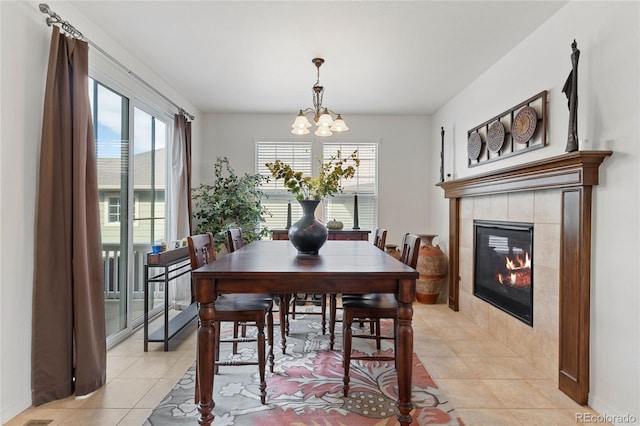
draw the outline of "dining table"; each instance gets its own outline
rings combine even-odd
[[[260,240],[251,243],[210,263],[192,271],[195,297],[199,317],[197,335],[197,406],[200,416],[198,421],[200,425],[210,425],[214,418],[213,411],[215,404],[213,393],[214,386],[215,304],[218,295],[227,293],[290,294],[296,293],[353,294],[383,293],[394,294],[398,304],[395,339],[398,399],[396,404],[398,409],[397,420],[401,425],[410,425],[412,405],[411,398],[413,354],[412,304],[415,299],[418,272],[366,241],[327,241],[319,251],[318,255],[300,255],[289,241]],[[280,308],[280,323],[282,328],[286,309]]]

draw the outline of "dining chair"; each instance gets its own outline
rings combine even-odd
[[[218,373],[219,366],[258,365],[260,381],[261,403],[266,404],[266,387],[265,374],[267,357],[265,339],[265,317],[268,332],[270,372],[274,372],[272,298],[261,294],[219,294],[215,303],[215,321],[214,325],[216,336],[213,355],[214,361],[214,374]],[[207,233],[188,237],[188,243],[192,270],[197,269],[215,260],[215,247],[212,233]],[[258,361],[229,360],[220,362],[219,356],[221,343],[237,343],[240,342],[257,342]],[[257,329],[257,338],[235,337],[228,339],[222,339],[220,334],[222,322],[244,323],[254,325]],[[196,382],[196,400],[199,400],[198,387]]]
[[[243,236],[242,229],[238,228],[229,228],[226,233],[226,244],[228,252],[231,253],[241,248],[245,245],[245,241]],[[239,328],[241,337],[246,337],[246,331],[247,327],[246,323],[236,322],[234,324],[234,338],[238,338]],[[237,350],[238,345],[237,342],[234,342],[233,349],[234,354],[238,353]],[[268,299],[273,299],[272,295],[265,294],[264,297]],[[272,309],[272,313],[276,313],[279,311]]]
[[[337,306],[337,295],[331,293],[329,310],[330,314],[329,322],[330,336],[330,349],[334,350],[335,330],[336,322],[342,322],[337,319],[337,310],[343,309]],[[383,228],[377,228],[374,234],[374,239],[373,244],[378,248],[384,251],[386,242],[387,230]],[[376,327],[379,328],[379,320],[377,321],[368,321],[370,325],[370,330],[372,335],[376,334]],[[354,297],[361,297],[367,295],[363,295],[341,294],[341,300],[345,300]],[[380,347],[380,340],[378,340],[378,350]],[[361,326],[363,326],[365,321],[361,321]]]
[[[296,310],[296,304],[297,300],[296,295],[286,294],[278,294],[278,309],[271,312],[279,313],[279,309],[283,309],[284,315],[284,332],[287,336],[290,331],[289,315],[291,314],[291,318],[295,320]],[[245,242],[242,234],[242,230],[238,228],[231,228],[227,230],[227,248],[230,253],[235,251],[244,246]],[[325,332],[325,321],[326,303],[321,303],[321,313],[311,312],[305,312],[306,315],[322,315],[323,319],[323,335]],[[243,337],[246,335],[246,327],[242,324],[234,324],[234,336],[238,335],[238,328],[240,327],[240,332]],[[234,346],[234,353],[237,353],[235,351],[238,346]],[[285,348],[283,348],[283,355],[285,352]]]
[[[386,240],[387,234],[387,230],[383,228],[377,228],[374,235],[374,240],[373,244],[380,249],[384,251],[385,249]]]
[[[395,361],[396,346],[395,335],[389,336],[380,336],[380,329],[378,325],[376,335],[364,334],[354,334],[352,328],[353,321],[361,319],[378,321],[382,319],[392,319],[394,334],[397,320],[397,302],[394,294],[370,294],[363,297],[348,298],[342,301],[343,313],[343,365],[344,369],[343,384],[344,397],[348,396],[350,379],[349,374],[351,360],[390,361]],[[352,356],[352,338],[394,340],[394,356],[387,356],[377,353],[370,355]],[[420,240],[417,235],[406,234],[403,241],[400,260],[407,265],[415,269],[417,264]]]

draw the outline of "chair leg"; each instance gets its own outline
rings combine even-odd
[[[393,337],[394,337],[393,341],[394,347],[394,366],[397,372],[397,364],[398,344],[398,339],[395,337],[398,336],[398,323],[397,318],[393,318],[393,328],[394,332]]]
[[[344,397],[348,397],[350,380],[349,376],[351,355],[352,339],[352,332],[351,325],[352,327],[353,316],[350,310],[344,308],[343,313],[343,368],[344,372],[343,381],[343,391]]]
[[[267,313],[267,328],[268,332],[269,350],[269,355],[268,355],[270,367],[270,372],[274,374],[274,355],[273,351],[274,345],[274,328],[273,313],[271,307]]]
[[[334,293],[329,296],[330,301],[330,305],[329,309],[330,311],[329,315],[330,315],[329,321],[330,341],[330,350],[334,350],[335,334],[336,315],[337,307],[337,297]]]
[[[194,399],[194,403],[197,405],[200,401],[199,388],[198,367],[197,362],[196,360],[195,373],[195,380]]]
[[[234,321],[233,326],[233,339],[235,340],[238,339],[239,333],[239,323],[238,321]],[[232,348],[233,346],[232,353],[237,355],[238,351],[238,342],[234,340],[233,344]]]
[[[288,294],[284,297],[286,297],[286,302],[285,307],[286,305],[285,314],[285,332],[287,336],[288,336],[290,332],[289,311],[289,307],[290,303],[294,303],[293,298],[291,294]]]
[[[218,360],[219,362],[220,344],[220,332],[221,330],[220,321],[215,321],[214,326],[216,339],[215,337],[214,358],[214,374],[218,374],[219,370],[219,366],[217,364]]]
[[[265,321],[263,316],[256,321],[256,326],[258,330],[257,342],[258,346],[258,360],[260,383],[261,403],[264,405],[266,402],[266,391],[265,370],[266,364],[265,341],[265,335],[264,331]]]
[[[371,322],[372,328],[375,328],[376,342],[376,346],[377,350],[381,350],[381,323],[379,317]]]
[[[321,306],[322,326],[322,334],[325,335],[326,333],[326,294],[322,294],[321,297]]]
[[[281,294],[280,297],[281,299],[279,312],[280,322],[280,334],[281,338],[280,342],[281,344],[282,354],[285,354],[286,348],[286,337],[289,333],[289,323],[288,318],[289,304],[291,300],[291,294]]]

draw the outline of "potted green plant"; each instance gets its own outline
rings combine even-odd
[[[314,213],[317,206],[323,198],[342,191],[342,179],[348,179],[353,177],[360,162],[356,150],[350,156],[342,158],[340,151],[326,160],[318,159],[320,164],[317,177],[304,176],[302,172],[295,172],[290,165],[278,160],[272,163],[266,163],[266,167],[276,179],[282,179],[286,189],[294,195],[302,207],[304,216],[290,227],[288,233],[290,242],[294,245],[300,254],[310,254],[317,255],[320,248],[326,242],[328,235],[327,227],[323,223],[316,219]]]
[[[259,174],[245,174],[241,176],[236,174],[227,157],[218,157],[214,165],[214,184],[201,184],[196,188],[192,189],[192,198],[194,205],[193,215],[196,220],[196,233],[212,232],[218,252],[226,241],[226,231],[230,228],[241,228],[246,243],[257,240],[269,234],[269,230],[262,225],[266,216],[270,214],[261,203],[262,198],[266,196],[260,188],[260,183],[267,178]]]

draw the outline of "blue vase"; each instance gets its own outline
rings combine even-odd
[[[324,244],[328,237],[328,231],[326,227],[323,223],[316,219],[314,213],[316,208],[320,201],[318,200],[299,200],[303,213],[302,217],[290,227],[288,233],[289,239],[293,246],[297,249],[299,254],[318,255],[319,250]]]

